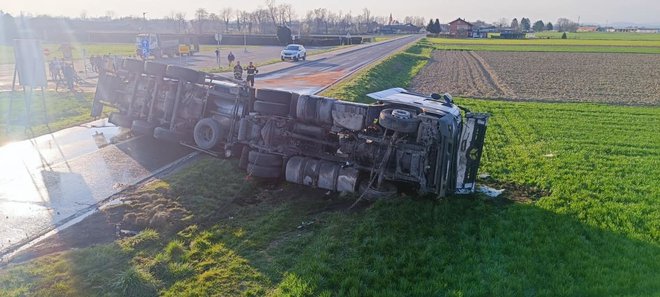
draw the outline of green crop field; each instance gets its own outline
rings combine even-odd
[[[529,39],[517,40],[495,39],[459,39],[437,38],[428,38],[429,41],[434,44],[436,49],[445,50],[499,51],[514,51],[537,52],[580,52],[603,53],[629,53],[660,54],[660,40],[602,40],[554,39]]]
[[[580,32],[578,33],[567,33],[567,38],[570,39],[598,40],[643,40],[656,41],[660,40],[660,34],[642,33],[616,32]],[[563,32],[552,32],[546,31],[542,32],[534,33],[535,36],[539,38],[561,38]]]

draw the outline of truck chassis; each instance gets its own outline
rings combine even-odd
[[[422,95],[395,88],[368,94],[376,103],[368,104],[350,102],[324,97],[271,89],[253,89],[243,82],[182,67],[126,58],[119,73],[105,73],[100,76],[94,100],[92,116],[100,116],[104,106],[112,106],[119,111],[110,115],[109,121],[121,127],[129,128],[136,134],[179,143],[215,156],[240,157],[239,166],[251,176],[268,179],[283,179],[290,182],[333,191],[359,193],[364,197],[374,199],[391,195],[404,188],[437,197],[474,192],[489,114],[461,111],[448,94]]]

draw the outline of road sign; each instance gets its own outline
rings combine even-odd
[[[142,54],[144,57],[148,57],[149,55],[149,40],[145,38],[141,40],[140,47]]]

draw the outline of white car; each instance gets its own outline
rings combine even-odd
[[[288,44],[281,52],[281,60],[283,61],[287,59],[289,59],[295,61],[302,60],[306,60],[306,50],[303,45],[297,44]]]

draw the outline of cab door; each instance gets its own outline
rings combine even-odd
[[[482,154],[489,114],[481,113],[468,113],[463,124],[458,149],[457,156],[456,194],[468,194],[474,192],[480,161]]]

